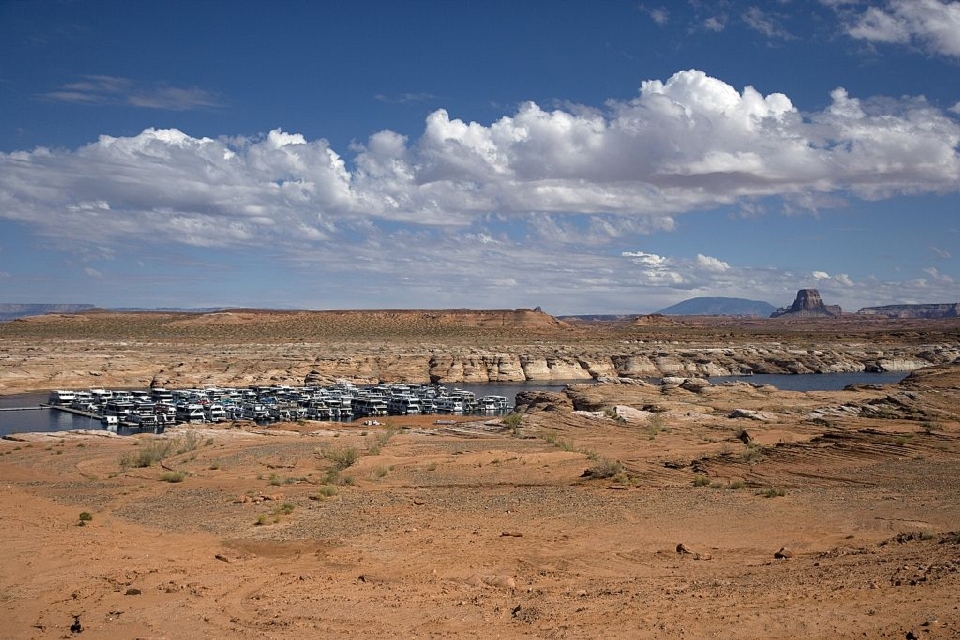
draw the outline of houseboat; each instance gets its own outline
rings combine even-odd
[[[48,402],[50,405],[63,406],[69,406],[76,399],[76,394],[74,391],[66,390],[51,390]]]

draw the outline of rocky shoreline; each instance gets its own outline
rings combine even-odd
[[[953,362],[960,358],[960,325],[955,321],[792,322],[643,317],[624,323],[565,324],[541,312],[258,312],[223,314],[85,314],[44,316],[0,325],[0,394],[60,388],[121,387],[280,384],[331,384],[342,378],[360,384],[395,382],[455,384],[460,383],[572,381],[744,375],[906,371]]]
[[[359,384],[386,382],[443,383],[526,382],[596,380],[614,378],[646,379],[673,375],[703,377],[757,374],[787,374],[906,371],[952,362],[960,357],[960,346],[948,344],[872,348],[862,345],[843,345],[822,349],[801,349],[789,344],[754,344],[726,348],[636,344],[583,350],[559,346],[549,349],[535,345],[514,347],[511,351],[490,352],[460,347],[434,347],[416,351],[395,346],[369,354],[372,348],[357,346],[353,354],[327,355],[324,345],[294,344],[195,346],[179,348],[157,343],[100,343],[79,348],[75,345],[8,346],[0,364],[0,394],[56,388],[85,388],[91,386],[142,387],[153,385],[184,387],[203,385],[294,384],[330,384],[343,378]]]

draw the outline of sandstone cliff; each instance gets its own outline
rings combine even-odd
[[[476,312],[463,311],[293,312],[235,311],[204,314],[122,314],[96,313],[30,318],[0,325],[0,394],[37,389],[101,386],[144,388],[152,383],[170,386],[330,383],[343,378],[359,383],[394,382],[474,383],[718,376],[751,373],[795,373],[911,370],[960,358],[957,326],[947,321],[915,321],[922,331],[896,320],[899,331],[888,335],[883,329],[860,330],[842,318],[826,332],[810,333],[823,323],[806,326],[763,320],[745,322],[694,321],[648,317],[648,323],[593,324],[570,327],[538,311]],[[886,321],[859,321],[864,327],[886,326]]]
[[[946,304],[929,304],[895,305],[863,308],[856,312],[858,315],[880,317],[895,319],[931,318],[955,318],[960,317],[960,303],[950,303]]]

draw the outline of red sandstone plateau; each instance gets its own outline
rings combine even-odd
[[[960,636],[960,327],[956,319],[817,318],[793,321],[649,316],[609,323],[563,322],[536,311],[273,312],[236,310],[209,314],[84,312],[27,318],[0,325],[0,393],[96,386],[295,384],[336,380],[438,382],[577,379],[561,393],[521,393],[516,412],[504,418],[391,416],[381,424],[300,422],[261,427],[251,423],[180,426],[161,434],[119,437],[104,431],[16,434],[0,441],[2,638],[368,637],[565,638],[947,638]],[[703,378],[727,372],[828,372],[866,369],[911,371],[900,384],[800,393],[750,383],[710,384]]]

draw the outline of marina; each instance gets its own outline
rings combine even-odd
[[[96,388],[0,396],[0,437],[17,432],[83,429],[118,429],[118,433],[143,433],[177,424],[177,403],[183,403],[180,422],[213,423],[225,420],[250,420],[260,423],[303,420],[348,421],[390,415],[389,400],[396,395],[417,396],[421,413],[443,415],[473,414],[492,415],[509,411],[517,392],[538,390],[562,392],[568,381],[529,382],[461,384],[456,387],[441,385],[355,385],[345,381],[334,385],[296,387],[281,385],[234,388],[111,390]],[[747,378],[710,378],[712,384],[748,380],[753,384],[772,384],[782,389],[799,391],[840,389],[849,384],[894,384],[905,376],[904,372],[873,373],[861,372],[815,375],[754,375]],[[192,403],[202,407],[203,419],[194,406],[192,418],[187,405]],[[113,417],[106,417],[106,404],[110,398]],[[403,402],[394,399],[394,411],[398,412]],[[408,415],[412,401],[406,401]]]
[[[213,387],[178,389],[156,388],[141,390],[125,390],[94,388],[83,390],[55,389],[46,394],[28,394],[0,399],[17,406],[0,406],[2,412],[46,412],[52,415],[48,419],[0,420],[0,436],[17,431],[55,431],[79,428],[102,428],[122,435],[137,433],[162,433],[166,427],[182,424],[203,424],[243,420],[265,424],[277,422],[310,420],[343,422],[370,417],[394,415],[443,414],[493,414],[509,412],[512,407],[502,389],[495,386],[496,394],[479,395],[473,390],[429,384],[395,384],[361,385],[341,381],[334,385],[321,386],[257,385],[246,387]]]

